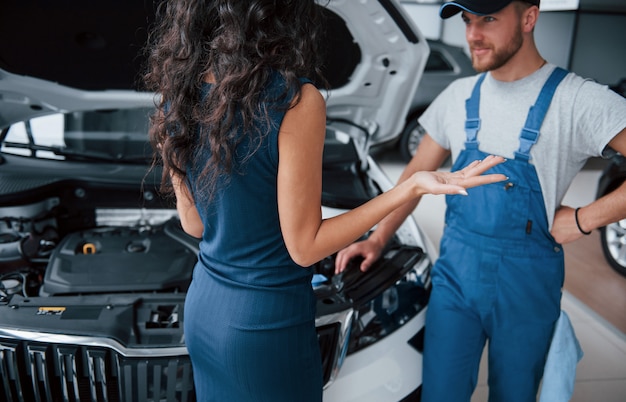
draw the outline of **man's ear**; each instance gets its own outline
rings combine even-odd
[[[528,33],[533,31],[538,19],[539,15],[539,8],[536,6],[531,6],[524,11],[522,15],[522,29],[524,33]]]

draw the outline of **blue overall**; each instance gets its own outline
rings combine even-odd
[[[488,339],[489,402],[535,402],[555,322],[559,318],[561,293],[564,277],[564,260],[562,248],[551,236],[541,188],[534,166],[529,161],[531,148],[536,142],[542,122],[556,88],[567,72],[558,68],[547,81],[530,111],[520,137],[520,144],[514,158],[493,168],[489,173],[502,173],[509,177],[508,181],[468,189],[469,196],[447,196],[446,225],[440,247],[440,255],[432,271],[433,288],[426,319],[423,388],[422,402],[469,402],[476,385],[481,356]],[[475,160],[485,158],[487,154],[479,150],[477,135],[480,128],[479,107],[483,74],[477,82],[470,97],[466,102],[466,122],[467,142],[451,170],[458,170]]]

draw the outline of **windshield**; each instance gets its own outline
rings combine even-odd
[[[88,111],[62,113],[39,117],[11,125],[2,142],[1,152],[11,154],[39,158],[67,160],[89,160],[125,162],[142,162],[150,159],[152,154],[147,135],[150,115],[153,108],[140,108]]]

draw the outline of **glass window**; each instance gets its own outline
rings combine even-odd
[[[430,54],[425,67],[425,71],[434,72],[438,72],[453,71],[453,67],[444,56],[443,54],[437,51],[432,51],[432,49]]]

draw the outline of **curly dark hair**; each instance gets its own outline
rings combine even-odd
[[[301,84],[299,78],[306,77],[318,82],[323,82],[320,71],[320,62],[317,51],[321,24],[321,11],[313,0],[170,0],[161,2],[157,10],[157,18],[146,47],[148,64],[144,79],[147,89],[161,95],[157,103],[157,113],[151,118],[150,141],[155,151],[155,165],[163,164],[162,192],[172,194],[170,173],[185,179],[187,167],[195,166],[194,154],[212,155],[208,161],[201,161],[200,173],[196,183],[210,196],[215,191],[219,179],[230,174],[233,166],[233,152],[238,143],[237,133],[242,132],[255,136],[263,136],[254,123],[260,119],[267,119],[268,112],[260,95],[271,74],[279,73],[286,82],[286,93],[295,94],[295,101],[299,101]],[[212,77],[215,82],[208,96],[201,98],[201,89],[206,77]],[[199,127],[211,127],[198,135]]]

